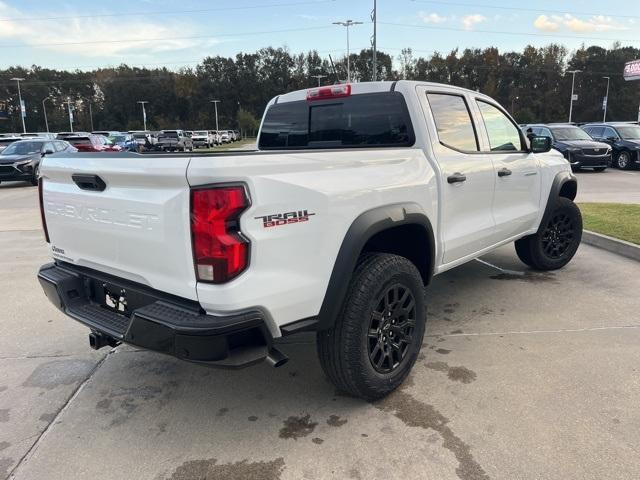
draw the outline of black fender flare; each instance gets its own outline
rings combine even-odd
[[[573,201],[576,197],[577,191],[577,178],[572,172],[565,171],[561,172],[558,172],[554,178],[549,194],[544,213],[540,224],[540,228],[547,224],[547,223],[555,205],[555,201],[558,197],[565,196]],[[563,195],[563,186],[568,193]]]
[[[374,235],[389,229],[404,225],[418,225],[424,228],[430,240],[430,245],[425,245],[425,249],[429,249],[429,262],[426,273],[425,284],[428,284],[433,275],[435,258],[435,239],[431,223],[418,204],[412,203],[395,204],[378,207],[367,211],[358,216],[353,222],[344,237],[336,259],[320,311],[317,318],[316,330],[325,330],[333,326],[335,320],[339,314],[353,273],[357,264],[358,259],[366,244]]]

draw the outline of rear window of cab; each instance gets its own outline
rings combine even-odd
[[[263,150],[276,149],[306,149],[388,147],[412,146],[416,141],[407,107],[403,95],[397,92],[379,92],[381,93],[358,94],[343,98],[314,101],[299,101],[274,104],[267,110],[259,139],[259,148]]]

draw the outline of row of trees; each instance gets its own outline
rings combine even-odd
[[[284,48],[265,48],[253,53],[239,53],[234,58],[208,57],[195,67],[172,71],[165,68],[141,68],[124,65],[90,71],[61,71],[34,66],[30,68],[14,67],[0,71],[0,102],[8,105],[9,119],[0,121],[0,131],[21,131],[16,84],[9,79],[23,76],[22,94],[27,106],[26,126],[28,131],[42,131],[45,127],[43,104],[44,98],[50,129],[54,131],[69,129],[67,102],[72,104],[76,129],[142,129],[142,112],[138,100],[147,100],[148,128],[213,128],[215,121],[213,99],[221,100],[219,106],[220,128],[240,128],[248,132],[255,130],[265,105],[273,96],[289,91],[317,85],[313,75],[329,75],[325,82],[333,83],[338,78],[346,78],[346,58],[338,59],[334,64],[314,51],[294,55]],[[640,83],[625,82],[622,76],[624,62],[640,58],[640,49],[615,45],[608,49],[592,46],[569,52],[563,46],[552,44],[541,48],[528,46],[521,52],[500,52],[497,48],[454,50],[445,55],[437,53],[428,58],[416,56],[411,48],[404,49],[395,59],[388,53],[378,52],[378,78],[389,80],[406,79],[425,80],[456,85],[483,92],[497,99],[522,123],[567,121],[568,116],[571,80],[568,70],[583,70],[576,78],[576,93],[580,96],[574,107],[574,121],[592,121],[601,119],[607,75],[611,78],[608,118],[612,120],[636,119],[640,102]],[[372,75],[371,50],[364,50],[350,56],[353,79],[366,82]]]

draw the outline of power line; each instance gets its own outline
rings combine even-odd
[[[578,12],[565,10],[543,9],[516,7],[502,6],[484,4],[466,3],[424,0],[412,0],[413,2],[418,3],[432,4],[461,7],[482,8],[516,11],[553,14],[566,14],[586,16],[597,16],[621,18],[640,18],[640,16],[632,15],[620,15],[608,13]]]
[[[259,5],[250,5],[242,7],[222,7],[202,9],[182,10],[153,11],[135,12],[128,12],[97,14],[59,16],[39,17],[8,17],[0,18],[0,22],[17,21],[23,22],[26,21],[43,21],[69,19],[98,18],[138,16],[187,14],[217,12],[222,12],[232,10],[263,9],[268,8],[287,7],[311,5],[329,3],[336,0],[317,0],[313,1],[309,1]]]
[[[319,30],[325,30],[333,27],[329,26],[323,26],[287,29],[264,31],[225,33],[221,33],[214,35],[204,35],[177,37],[165,37],[147,38],[131,39],[103,40],[76,42],[67,42],[49,43],[0,45],[0,48],[32,48],[37,47],[62,46],[105,44],[127,43],[136,42],[158,42],[168,40],[185,40],[243,36],[254,35],[272,34],[277,33],[286,33],[302,31]]]
[[[400,27],[434,30],[447,31],[452,31],[470,33],[495,34],[522,36],[529,36],[553,38],[563,38],[583,40],[595,40],[612,42],[617,41],[623,42],[640,43],[640,39],[615,39],[600,37],[592,37],[572,35],[533,33],[508,31],[488,30],[479,29],[467,30],[463,28],[425,25],[408,24],[388,22],[378,22],[378,24]]]

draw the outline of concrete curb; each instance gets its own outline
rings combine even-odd
[[[636,245],[632,243],[601,234],[586,230],[583,230],[582,242],[589,245],[594,246],[625,257],[640,262],[640,246]]]

